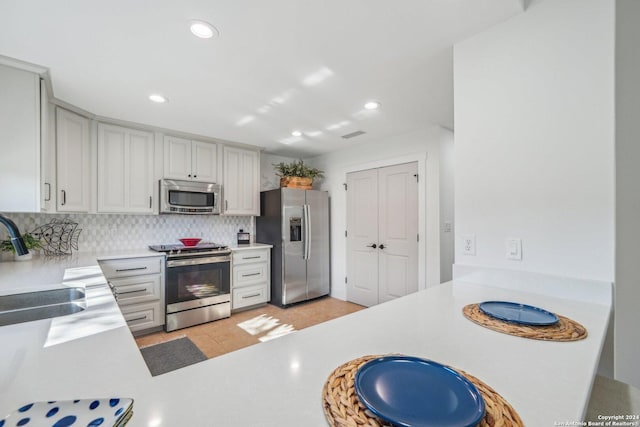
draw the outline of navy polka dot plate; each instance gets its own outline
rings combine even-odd
[[[133,399],[127,398],[109,398],[105,399],[83,399],[63,401],[52,401],[31,403],[21,407],[0,421],[0,427],[112,427],[121,427],[125,425],[132,415]]]

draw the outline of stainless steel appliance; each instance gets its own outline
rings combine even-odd
[[[231,251],[225,246],[212,243],[202,243],[192,247],[188,247],[180,244],[149,246],[152,250],[167,253],[165,280],[166,314],[165,331],[170,331],[216,320],[230,316],[231,306],[230,288],[231,280]]]
[[[271,259],[271,303],[282,306],[326,295],[330,292],[329,224],[329,210],[328,193],[324,191],[282,188],[274,190],[261,192],[261,215],[256,218],[256,241],[272,244]]]
[[[220,214],[221,188],[220,184],[191,181],[185,181],[169,179],[164,179],[160,181],[160,213],[197,214]]]

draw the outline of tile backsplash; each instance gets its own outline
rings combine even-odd
[[[236,243],[237,233],[240,229],[248,231],[254,236],[254,224],[253,217],[241,216],[187,215],[138,215],[116,214],[51,214],[29,213],[2,213],[16,223],[21,232],[28,232],[55,219],[67,219],[78,223],[78,227],[81,231],[78,242],[79,252],[95,252],[128,249],[143,249],[153,244],[179,243],[178,238],[191,237],[199,237],[204,240],[229,245]],[[7,239],[7,234],[0,228],[0,239]]]

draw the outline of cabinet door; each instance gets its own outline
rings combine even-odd
[[[41,110],[40,114],[41,126],[41,143],[40,160],[41,182],[41,191],[40,208],[41,212],[55,212],[56,207],[55,198],[56,193],[55,188],[56,155],[55,150],[55,108],[50,104],[45,83],[42,80],[40,85],[41,105]]]
[[[2,186],[0,193],[0,211],[19,212],[38,212],[40,201],[40,184],[39,175],[40,171],[39,88],[39,76],[34,73],[7,66],[0,66],[0,152],[0,182]]]
[[[164,136],[164,178],[187,180],[191,179],[192,175],[191,168],[192,157],[191,148],[191,142],[190,140],[169,136]]]
[[[147,132],[110,125],[100,123],[98,127],[98,212],[117,212],[152,213],[153,177],[153,135]]]
[[[154,138],[152,133],[138,130],[129,130],[129,143],[127,153],[126,171],[127,175],[126,211],[134,213],[153,213],[153,205],[157,200],[154,196]]]
[[[259,215],[259,152],[231,147],[224,147],[224,178],[223,182],[224,202],[224,213],[228,215]]]
[[[56,116],[56,148],[57,162],[56,166],[57,174],[57,211],[62,212],[88,212],[90,205],[90,142],[89,119],[57,107]]]
[[[192,141],[191,148],[192,159],[191,163],[192,167],[192,178],[197,181],[208,182],[218,182],[217,171],[217,163],[218,159],[217,152],[217,144],[197,141]]]

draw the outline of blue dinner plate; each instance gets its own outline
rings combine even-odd
[[[471,427],[480,422],[485,412],[485,405],[481,395],[473,384],[453,369],[429,360],[406,356],[386,356],[369,361],[359,368],[355,380],[355,389],[360,400],[374,415],[395,425],[405,427]]]
[[[537,307],[513,302],[499,301],[487,301],[479,304],[479,309],[486,314],[495,318],[505,321],[519,324],[540,326],[553,325],[559,321],[558,317],[553,313]]]

